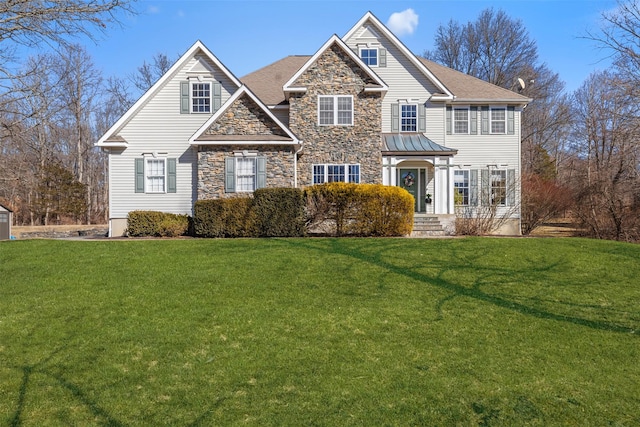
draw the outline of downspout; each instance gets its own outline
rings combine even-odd
[[[297,161],[298,153],[302,152],[303,146],[303,145],[302,141],[298,141],[300,142],[299,147],[299,149],[294,152],[294,188],[298,188],[298,180],[297,175],[298,177],[297,168]]]

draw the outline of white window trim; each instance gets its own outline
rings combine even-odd
[[[235,192],[240,193],[252,193],[256,190],[257,184],[257,153],[244,153],[240,156],[234,153],[235,161],[235,166],[234,170],[235,178]],[[244,160],[249,159],[253,160],[253,190],[239,189],[239,170],[240,170],[238,162],[240,160]]]
[[[378,47],[359,46],[359,57],[366,63],[362,56],[362,51],[365,50],[375,50],[376,52],[376,64],[374,65],[366,64],[371,68],[375,68],[379,67],[380,57],[380,53]]]
[[[498,203],[494,206],[507,206],[508,202],[508,193],[509,189],[508,176],[508,169],[489,169],[489,184],[488,182],[489,189],[489,201],[490,205],[494,205],[493,200],[494,188],[503,188],[501,187],[494,187],[492,178],[494,173],[500,173],[500,175],[504,177],[504,193],[502,196],[504,203]]]
[[[417,103],[411,102],[400,102],[399,104],[398,121],[399,119],[398,128],[401,133],[413,133],[418,132],[419,126],[418,122],[419,120],[419,107]],[[403,118],[403,106],[415,106],[415,130],[403,130],[403,126],[402,122]]]
[[[214,80],[209,78],[205,79],[199,77],[196,79],[189,79],[189,100],[190,114],[212,114],[213,110],[213,86]],[[196,84],[209,84],[209,111],[194,111],[194,105],[193,86]]]
[[[497,135],[503,135],[507,134],[508,120],[507,116],[508,116],[507,106],[491,106],[489,110],[489,133]],[[504,120],[493,120],[493,110],[504,110]],[[492,126],[494,122],[504,122],[504,132],[493,132],[493,126]]]
[[[317,102],[317,122],[318,126],[353,126],[354,122],[354,104],[352,95],[318,95]],[[338,98],[350,98],[351,102],[351,123],[345,124],[338,124]],[[330,124],[324,124],[320,123],[320,100],[323,98],[333,98],[333,122]]]
[[[322,164],[312,164],[312,184],[316,184],[315,181],[315,167],[323,167],[323,183],[330,182],[327,180],[328,174],[328,167],[333,166],[344,166],[344,181],[332,181],[335,182],[344,182],[348,183],[353,181],[350,180],[349,166],[358,166],[358,179],[357,183],[361,183],[361,165],[358,163],[326,163]]]
[[[455,177],[455,173],[458,172],[465,172],[466,174],[466,184],[467,184],[465,188],[467,189],[467,203],[462,202],[461,206],[469,206],[471,203],[471,174],[470,169],[455,169],[454,172],[454,176],[453,180],[454,184],[454,191],[457,191],[458,187],[455,186],[456,181]]]
[[[152,194],[163,194],[167,193],[167,159],[163,157],[158,157],[154,156],[150,157],[146,156],[144,158],[144,181],[145,193]],[[152,191],[149,187],[149,178],[152,177],[149,173],[149,167],[148,165],[149,161],[162,161],[164,174],[163,179],[163,189],[160,191]],[[161,175],[153,175],[154,177]]]
[[[455,134],[462,135],[466,135],[470,134],[471,129],[471,124],[470,119],[471,121],[470,107],[453,107],[452,112],[452,133]],[[456,110],[466,110],[467,112],[467,131],[465,132],[457,132],[456,129],[456,118],[455,114]]]

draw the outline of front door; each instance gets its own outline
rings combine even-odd
[[[414,197],[415,203],[414,209],[416,213],[420,211],[419,207],[421,203],[420,196],[420,192],[419,188],[420,186],[419,177],[420,177],[418,169],[400,169],[400,180],[399,185],[410,193]]]

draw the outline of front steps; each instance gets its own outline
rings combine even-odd
[[[414,224],[412,232],[409,237],[432,237],[447,236],[444,228],[438,217],[434,215],[418,214],[414,214]]]

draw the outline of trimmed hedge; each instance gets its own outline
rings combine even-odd
[[[305,192],[309,222],[312,228],[321,229],[324,233],[339,236],[349,235],[362,236],[402,236],[410,233],[413,226],[413,219],[414,199],[407,191],[399,187],[376,184],[354,184],[335,182],[308,187]]]
[[[127,224],[127,235],[133,237],[175,237],[187,234],[189,229],[189,219],[188,215],[183,215],[167,213],[155,211],[145,211],[139,210],[129,212]]]
[[[263,188],[255,191],[252,208],[256,222],[256,231],[258,237],[301,237],[305,235],[305,210],[304,195],[303,191],[297,188]]]
[[[194,234],[198,237],[253,237],[256,235],[255,228],[255,217],[252,209],[253,199],[249,197],[239,197],[235,198],[200,200],[195,203],[193,223],[194,223]]]

